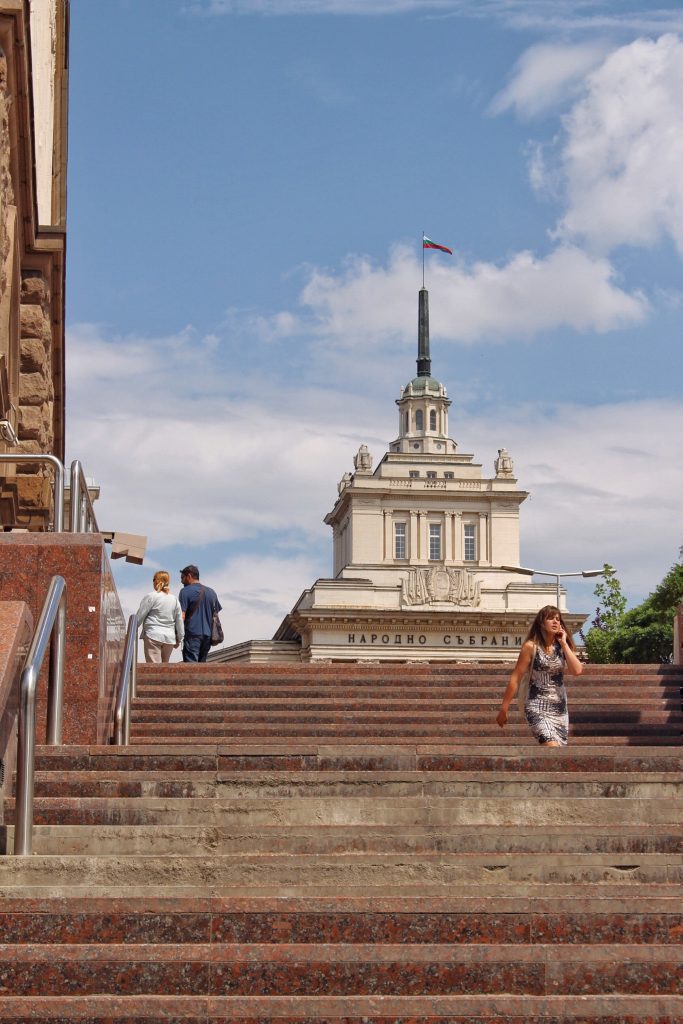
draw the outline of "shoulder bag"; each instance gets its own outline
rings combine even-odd
[[[214,607],[212,619],[211,646],[215,646],[223,642],[224,636],[222,627],[217,609]]]

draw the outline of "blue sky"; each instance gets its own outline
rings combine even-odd
[[[73,0],[71,21],[68,263],[67,455],[80,458],[103,489],[97,512],[102,527],[148,535],[148,560],[142,568],[115,563],[123,604],[130,611],[149,586],[150,570],[196,561],[231,615],[231,641],[270,636],[305,586],[331,572],[331,536],[322,521],[361,441],[378,461],[397,431],[395,397],[414,371],[422,232],[454,249],[454,257],[427,253],[434,372],[449,388],[451,435],[491,473],[498,447],[510,449],[521,486],[532,493],[522,509],[522,562],[555,571],[616,564],[631,603],[645,596],[674,562],[681,542],[681,258],[683,254],[683,12],[675,5],[544,0]],[[572,609],[593,610],[592,582],[569,588]]]

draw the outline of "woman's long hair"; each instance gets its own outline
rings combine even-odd
[[[157,571],[153,577],[153,584],[155,591],[169,593],[170,591],[170,576],[168,572],[164,571]]]
[[[524,641],[532,640],[538,646],[544,647],[545,641],[542,629],[542,625],[547,619],[558,617],[561,624],[566,633],[567,643],[571,650],[574,651],[575,647],[571,633],[563,619],[561,613],[557,607],[553,605],[546,605],[540,609],[536,616]]]

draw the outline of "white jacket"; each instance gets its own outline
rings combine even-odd
[[[141,636],[146,636],[155,641],[174,644],[183,641],[184,635],[184,627],[181,608],[178,600],[173,594],[155,591],[144,596],[137,613],[138,619],[138,624],[141,628]]]

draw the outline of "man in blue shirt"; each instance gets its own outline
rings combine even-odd
[[[185,633],[182,653],[184,662],[206,662],[211,644],[213,613],[222,610],[214,589],[199,583],[199,569],[192,563],[179,572],[183,586],[179,594],[179,601],[183,614]]]

